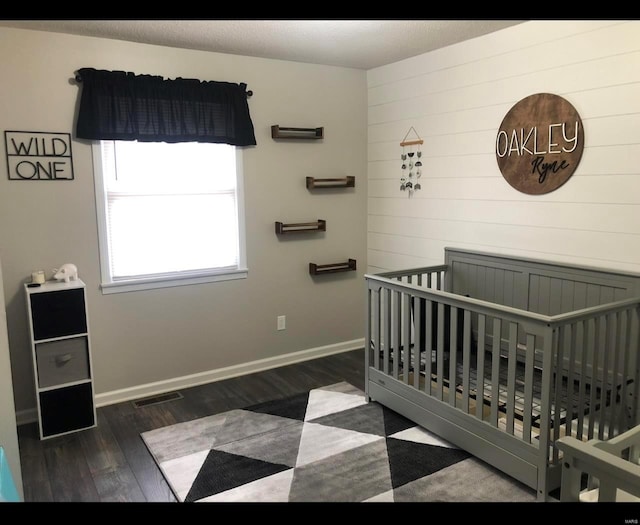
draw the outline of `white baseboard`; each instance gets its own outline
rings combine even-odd
[[[192,387],[213,382],[253,373],[335,354],[359,349],[364,347],[364,338],[338,343],[291,353],[279,356],[189,375],[99,394],[94,397],[97,408],[117,403],[156,395],[175,390]],[[37,408],[16,412],[17,426],[37,422]]]
[[[192,387],[274,368],[318,358],[330,355],[359,349],[364,347],[364,338],[348,341],[291,353],[280,356],[264,359],[190,375],[99,394],[95,396],[96,407],[101,407],[117,403],[156,395],[175,390]]]

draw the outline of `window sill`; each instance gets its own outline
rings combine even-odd
[[[179,277],[165,277],[146,279],[127,280],[110,282],[101,284],[101,289],[103,294],[119,293],[180,286],[199,284],[247,278],[248,273],[248,269],[241,269],[220,273],[204,274]]]

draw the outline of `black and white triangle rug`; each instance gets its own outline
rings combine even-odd
[[[535,501],[535,492],[376,402],[367,402],[363,392],[347,383],[342,382],[285,399],[268,402],[146,432],[141,436],[178,500],[185,502],[420,502],[443,501]]]

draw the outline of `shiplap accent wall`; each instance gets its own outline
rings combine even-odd
[[[368,71],[368,273],[443,263],[446,245],[620,270],[640,271],[640,21],[607,21],[532,21],[416,57]],[[576,108],[584,125],[585,145],[580,164],[571,178],[558,190],[542,196],[527,195],[512,188],[502,176],[495,157],[495,142],[498,128],[509,109],[521,99],[541,91],[562,96]],[[412,125],[423,140],[421,189],[410,198],[400,188],[402,148],[400,144]]]

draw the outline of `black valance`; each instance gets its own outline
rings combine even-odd
[[[96,140],[136,140],[146,142],[197,142],[224,143],[237,146],[255,145],[256,141],[247,101],[246,84],[178,78],[171,80],[151,75],[138,75],[130,72],[97,70],[93,68],[82,68],[77,71],[82,88],[76,128],[76,138]]]

